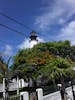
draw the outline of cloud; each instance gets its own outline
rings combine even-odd
[[[38,42],[45,42],[43,38],[38,38],[40,37],[37,38]]]
[[[30,44],[29,46],[29,39],[24,39],[24,41],[19,45],[18,46],[19,49],[24,49],[29,48]]]
[[[13,50],[12,46],[11,46],[7,44],[5,47],[5,51],[2,53],[7,56],[11,56],[13,54],[12,50]]]
[[[36,16],[35,20],[34,25],[37,26],[37,27],[40,31],[41,28],[42,31],[49,30],[50,30],[51,26],[57,24],[62,24],[66,23],[69,18],[73,15],[75,14],[75,0],[53,0],[53,3],[50,2],[50,0],[47,0],[46,5],[48,6],[44,7],[46,6],[41,6],[42,10],[42,11],[41,15]]]
[[[24,40],[20,45],[18,45],[19,50],[20,49],[23,49],[30,48],[30,45],[29,38],[25,39]],[[43,39],[38,37],[38,39],[37,37],[38,42],[44,42],[44,40]]]
[[[65,27],[60,30],[60,35],[58,37],[59,39],[64,40],[70,40],[72,44],[75,44],[75,21],[72,21],[68,23]]]

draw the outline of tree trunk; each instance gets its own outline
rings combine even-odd
[[[60,91],[61,95],[61,99],[64,100],[65,100],[65,88],[64,77],[62,76],[60,80],[61,80],[62,87],[61,87]]]

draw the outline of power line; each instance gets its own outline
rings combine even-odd
[[[32,29],[26,25],[22,23],[11,17],[10,17],[7,15],[1,12],[0,11],[0,15],[1,15],[9,19],[10,20],[11,20],[20,25],[28,29],[33,31],[33,29]]]
[[[20,22],[17,20],[13,18],[2,12],[0,12],[0,16],[1,15],[6,18],[20,25],[21,26],[22,26],[26,29],[30,30],[31,31],[37,32],[38,35],[40,33],[36,31],[30,27],[26,25],[21,22]],[[42,36],[43,36],[43,35],[42,34]]]
[[[6,25],[2,24],[0,24],[0,26],[1,26],[8,29],[9,30],[10,30],[17,33],[21,35],[26,36],[25,34],[19,31],[17,31],[17,30],[10,27]]]
[[[2,12],[0,12],[0,16],[1,15],[10,20],[20,25],[21,26],[22,26],[32,31],[36,32],[36,31],[24,24],[15,19],[11,17],[10,17]],[[6,25],[2,24],[0,24],[0,26],[1,26],[10,30],[24,36],[27,37],[26,34],[22,33],[23,32],[17,31],[17,30],[10,27]],[[5,43],[5,41],[2,42]],[[2,41],[1,39],[0,41]],[[37,31],[37,33],[38,33],[38,32]]]
[[[5,44],[3,45],[12,44],[15,42],[10,42],[10,43],[1,39],[0,40],[0,44]]]

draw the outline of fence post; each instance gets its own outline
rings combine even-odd
[[[19,77],[17,75],[17,97],[19,94]]]
[[[3,100],[5,100],[5,78],[3,78]]]
[[[29,100],[29,93],[27,92],[21,92],[20,95],[20,100]]]
[[[38,96],[38,100],[43,100],[43,89],[41,88],[37,89],[36,88],[37,96]]]

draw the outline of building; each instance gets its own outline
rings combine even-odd
[[[30,48],[31,48],[38,43],[36,32],[32,31],[30,34],[30,42],[29,40],[30,44]]]

